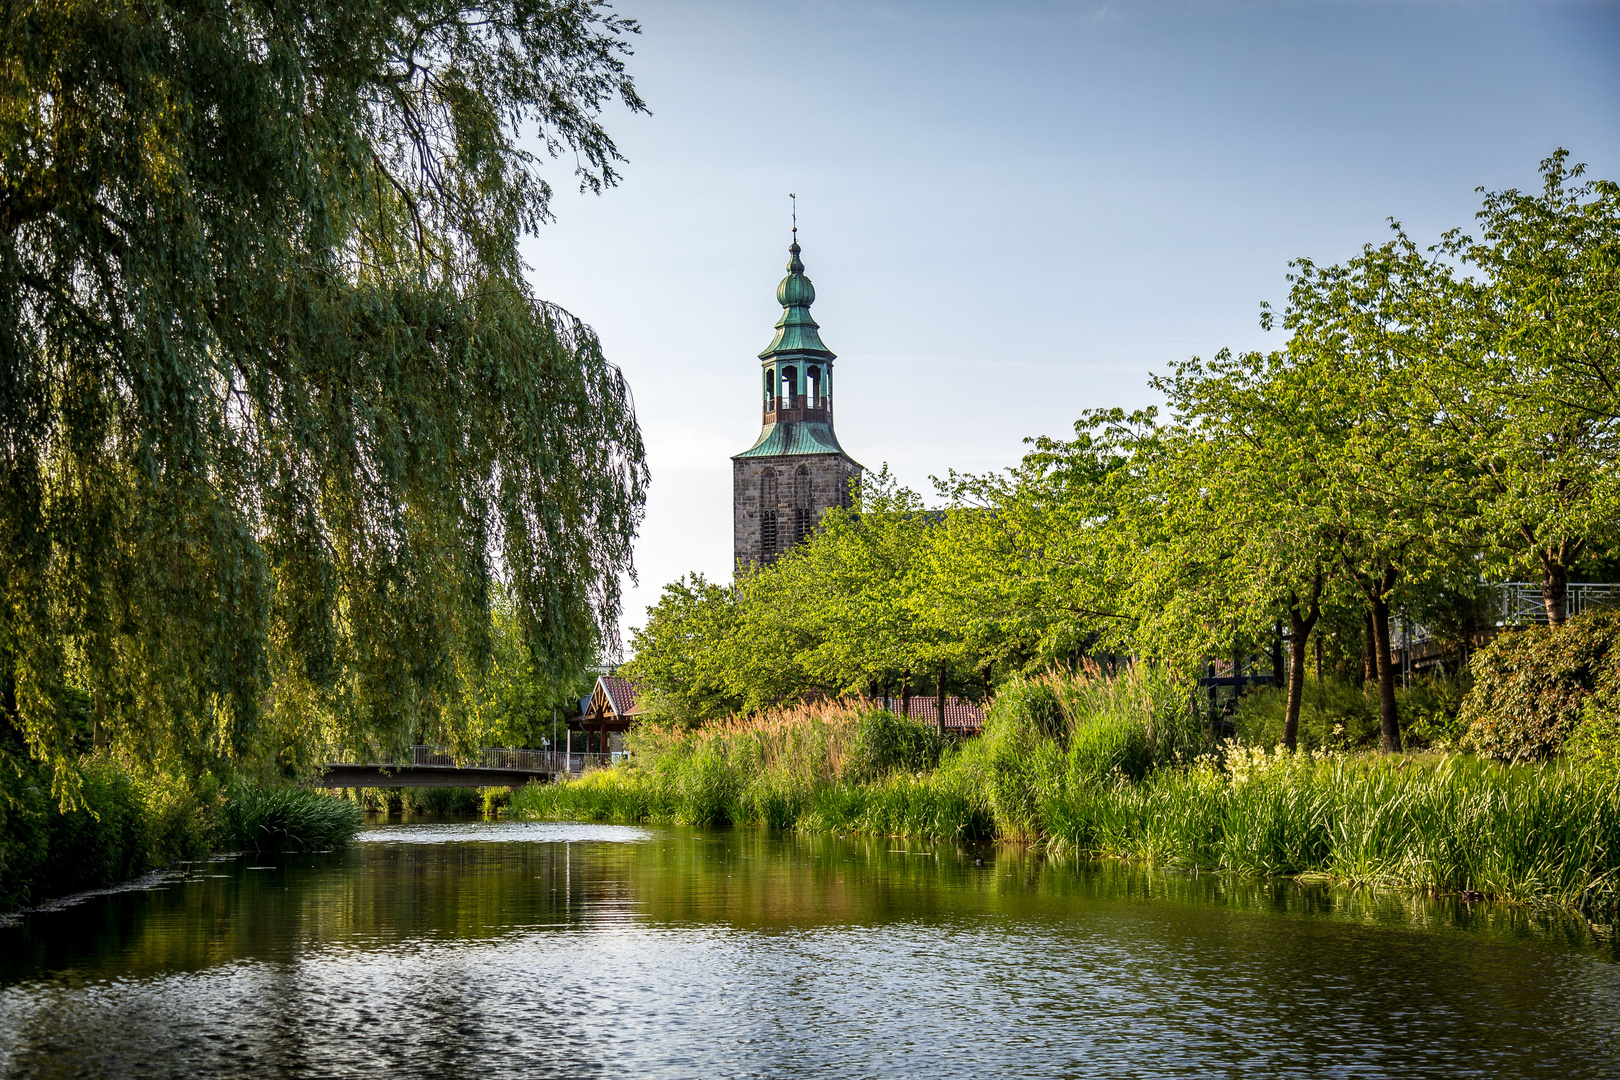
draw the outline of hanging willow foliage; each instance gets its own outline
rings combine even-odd
[[[551,190],[537,169],[548,156],[571,154],[584,189],[613,185],[620,155],[597,119],[608,102],[645,110],[622,64],[635,24],[588,0],[0,0],[0,670],[7,714],[37,755],[65,763],[87,727],[128,750],[204,768],[246,758],[296,764],[317,749],[443,736],[490,647],[492,590],[504,587],[541,674],[576,671],[613,630],[647,479],[628,387],[587,326],[528,293],[516,243],[548,218]]]

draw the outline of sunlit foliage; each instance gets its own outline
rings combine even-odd
[[[557,679],[587,663],[614,625],[647,475],[628,389],[586,325],[528,292],[516,244],[548,218],[551,189],[539,167],[562,154],[592,191],[615,183],[620,155],[598,119],[605,104],[644,108],[622,64],[635,24],[588,0],[343,0],[339,2],[42,0],[0,8],[0,647],[5,713],[36,754],[63,762],[89,739],[200,768],[249,759],[302,768],[320,747],[440,737],[489,661],[497,585],[540,676]]]

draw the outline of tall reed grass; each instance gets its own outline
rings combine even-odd
[[[1505,766],[1462,755],[1394,759],[1234,748],[1224,757],[1159,771],[1143,782],[1124,781],[1065,791],[1043,808],[1047,845],[1053,852],[1134,859],[1189,869],[1225,870],[1258,875],[1316,875],[1352,884],[1405,887],[1436,892],[1471,892],[1518,901],[1607,906],[1620,899],[1620,785],[1614,776],[1567,764]]]
[[[328,793],[282,784],[268,784],[244,780],[232,785],[221,809],[221,839],[226,846],[262,852],[275,851],[315,851],[343,846],[353,838],[361,822],[361,810],[357,804]]]
[[[737,824],[962,840],[1039,842],[1053,856],[1118,858],[1181,868],[1255,875],[1305,875],[1345,882],[1570,906],[1615,906],[1620,897],[1620,776],[1613,769],[1554,763],[1507,766],[1460,754],[1392,758],[1324,750],[1293,753],[1210,743],[1189,692],[1144,665],[1108,679],[1093,671],[1014,681],[993,702],[983,738],[944,744],[928,729],[863,705],[825,705],[777,712],[700,730],[648,729],[632,738],[636,762],[557,785],[531,785],[513,794],[515,816],[629,822]]]
[[[976,773],[933,727],[864,703],[825,703],[771,712],[693,730],[649,725],[632,733],[629,742],[635,764],[591,773],[578,780],[552,785],[530,785],[514,793],[510,811],[517,816],[627,822],[660,821],[687,824],[757,824],[783,828],[854,830],[924,836],[971,838],[990,835],[990,816]]]

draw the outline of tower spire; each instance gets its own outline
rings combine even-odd
[[[803,275],[804,267],[800,257],[801,249],[797,242],[796,205],[796,193],[790,193],[792,212],[792,237],[789,250],[790,258],[787,268],[791,274]],[[813,300],[813,289],[810,294]],[[808,284],[808,279],[803,280]]]
[[[787,275],[779,282],[775,298],[782,308],[771,343],[760,353],[762,426],[754,445],[734,457],[734,556],[738,565],[769,563],[811,533],[831,506],[847,507],[863,468],[840,447],[833,425],[833,363],[836,357],[823,343],[811,311],[816,291],[805,271],[797,236],[796,193],[790,193],[792,228]]]

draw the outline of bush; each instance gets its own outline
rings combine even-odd
[[[1620,768],[1620,709],[1615,708],[1614,703],[1594,694],[1583,702],[1579,723],[1564,745],[1563,754],[1574,760],[1588,762],[1610,770]]]
[[[1620,696],[1620,611],[1597,611],[1578,616],[1559,628],[1536,627],[1500,635],[1472,659],[1473,686],[1462,705],[1461,718],[1466,725],[1465,746],[1499,761],[1537,760],[1558,752],[1580,723],[1589,698],[1596,713],[1613,712]]]
[[[239,780],[224,793],[211,775],[192,782],[180,777],[139,771],[103,754],[86,755],[77,765],[77,798],[66,812],[51,794],[53,773],[49,765],[17,756],[0,754],[0,911],[32,905],[54,896],[110,885],[178,860],[202,855],[222,845],[259,851],[325,849],[349,842],[361,821],[357,805],[322,793],[285,785]]]
[[[79,762],[77,802],[64,812],[51,793],[53,774],[48,764],[11,756],[0,762],[0,911],[34,904],[50,897],[108,885],[172,861],[210,851],[218,833],[218,787],[207,779],[194,788],[175,777],[140,775],[105,757],[92,754]]]
[[[883,709],[869,709],[859,716],[853,735],[843,753],[842,777],[856,783],[878,780],[896,771],[912,773],[931,770],[937,766],[945,740],[936,726]]]
[[[104,759],[93,759],[81,765],[80,805],[65,813],[52,814],[46,875],[53,892],[71,892],[133,877],[147,869],[152,860],[151,822],[140,788],[127,771]]]
[[[1001,686],[987,708],[987,723],[1017,726],[1039,737],[1057,740],[1065,739],[1068,731],[1068,722],[1057,689],[1064,677],[1056,675],[1033,677],[1016,676]]]
[[[1132,664],[1111,679],[1094,668],[1072,676],[1054,678],[1054,690],[1062,704],[1067,727],[1068,759],[1071,778],[1078,780],[1121,774],[1137,779],[1164,763],[1195,757],[1208,749],[1208,735],[1202,718],[1194,712],[1186,684],[1177,684],[1163,668],[1144,664]]]
[[[351,840],[361,824],[361,811],[357,804],[333,795],[287,785],[241,780],[232,786],[223,807],[222,840],[228,846],[261,852],[322,850],[344,845]]]

